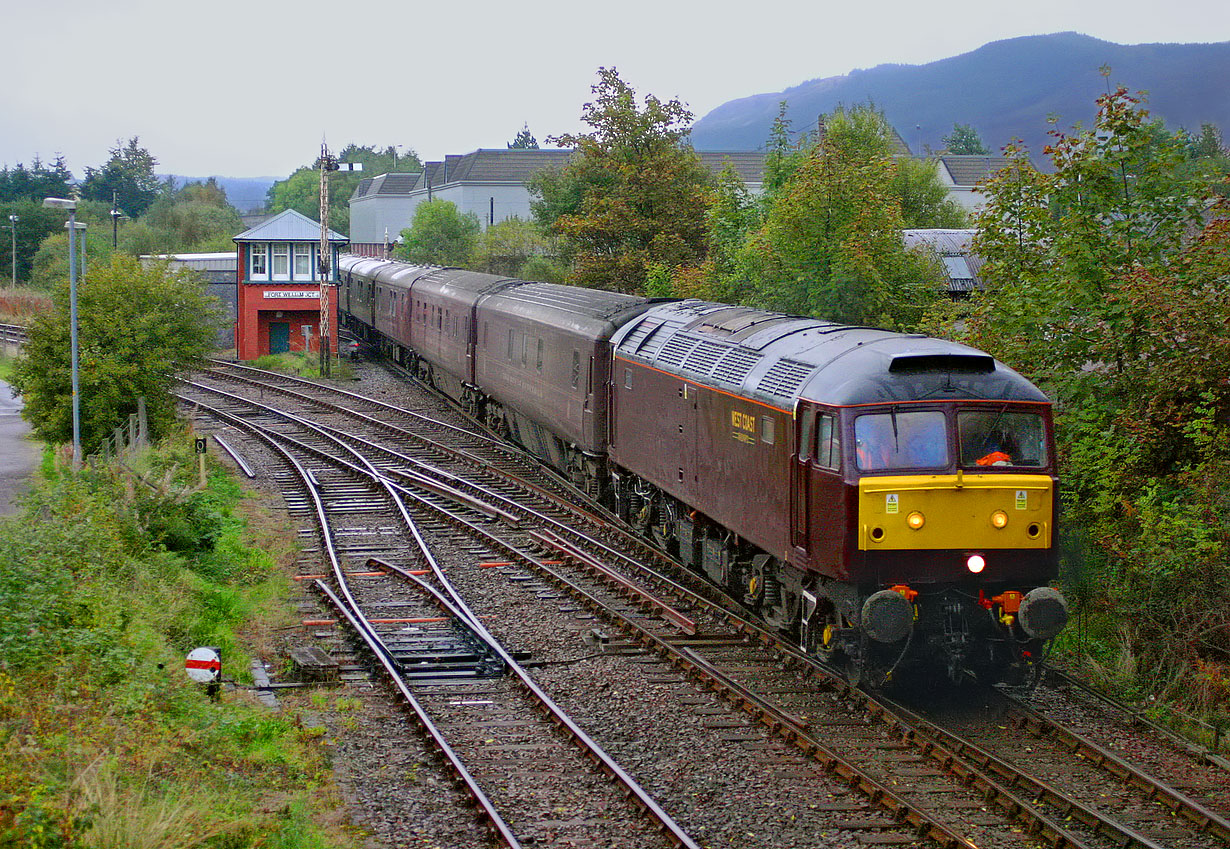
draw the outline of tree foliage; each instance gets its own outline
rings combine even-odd
[[[518,149],[535,150],[539,149],[539,145],[536,139],[530,132],[527,124],[525,124],[512,141],[507,144],[507,149]]]
[[[951,154],[958,155],[986,155],[990,152],[982,140],[976,129],[967,124],[954,124],[952,132],[943,138],[946,151]]]
[[[170,393],[176,373],[197,365],[212,348],[221,311],[217,301],[207,296],[197,275],[185,270],[171,271],[164,265],[143,266],[134,259],[117,253],[108,265],[93,266],[78,287],[78,317],[81,430],[83,449],[90,452],[137,408],[137,398],[146,397],[151,433],[157,437],[169,432],[175,419],[175,402]],[[54,291],[55,311],[32,322],[27,342],[15,365],[11,383],[25,398],[23,414],[39,438],[51,443],[69,443],[72,433],[70,360],[69,291],[65,281]]]
[[[449,201],[438,198],[418,204],[410,228],[402,231],[402,243],[396,247],[393,253],[398,258],[420,264],[467,267],[470,262],[476,248],[481,227],[477,217],[472,213],[461,213],[455,204]]]
[[[721,175],[708,207],[709,261],[702,274],[676,278],[673,294],[692,294],[850,323],[908,327],[920,320],[923,309],[939,296],[938,271],[932,258],[906,251],[900,231],[907,223],[907,207],[917,219],[945,203],[925,191],[927,174],[938,184],[933,171],[919,170],[896,159],[891,128],[878,110],[867,104],[825,115],[820,136],[792,142],[784,108],[771,131],[766,168],[766,191],[758,203],[750,199],[734,172]]]
[[[153,171],[159,161],[145,148],[140,145],[138,136],[133,136],[126,144],[119,140],[110,151],[110,160],[99,168],[88,167],[81,188],[82,198],[114,204],[125,214],[132,218],[136,218],[144,214],[158,196],[163,185]]]
[[[36,154],[29,168],[19,162],[12,170],[6,166],[0,170],[0,204],[23,201],[41,202],[44,198],[51,197],[67,198],[72,196],[71,182],[73,173],[68,169],[63,155],[57,155],[51,166],[46,166]]]
[[[381,148],[371,145],[362,146],[350,143],[337,154],[338,162],[363,164],[362,172],[341,171],[333,173],[329,178],[330,201],[329,206],[329,228],[344,235],[349,233],[349,201],[363,178],[385,173],[422,171],[422,163],[413,148],[406,147],[399,153],[400,145]],[[277,213],[291,208],[315,221],[320,219],[320,190],[319,167],[313,163],[300,167],[284,180],[276,181],[267,191],[266,208],[269,213]]]
[[[620,78],[615,68],[599,68],[599,81],[591,88],[596,98],[583,106],[582,119],[593,131],[586,134],[566,134],[548,140],[577,151],[563,172],[549,172],[529,181],[530,191],[539,198],[532,206],[536,219],[561,239],[563,253],[573,264],[572,282],[627,292],[643,292],[650,265],[678,268],[700,263],[705,253],[705,191],[711,177],[686,141],[693,115],[679,100],[662,101],[648,94],[639,106],[635,91]]]
[[[547,258],[554,254],[554,247],[549,239],[535,222],[523,220],[514,216],[488,227],[478,240],[470,266],[475,270],[511,277],[521,277],[523,269],[532,257]]]
[[[1121,88],[1100,98],[1095,125],[1069,134],[1053,132],[1050,173],[1035,171],[1022,150],[1009,147],[1010,166],[989,181],[974,248],[988,260],[982,271],[988,290],[974,300],[961,336],[1025,371],[1059,402],[1059,441],[1066,490],[1064,520],[1070,536],[1091,541],[1083,561],[1070,567],[1070,580],[1096,573],[1099,582],[1080,595],[1127,628],[1132,647],[1154,670],[1167,669],[1191,685],[1195,668],[1208,663],[1230,672],[1230,521],[1230,343],[1230,226],[1225,205],[1211,206],[1215,186],[1206,174],[1191,168],[1189,139],[1150,119],[1140,100]]]

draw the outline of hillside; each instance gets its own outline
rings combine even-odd
[[[226,192],[228,202],[243,214],[262,209],[265,203],[267,190],[281,177],[261,177],[245,178],[213,176],[217,183]],[[179,187],[191,182],[204,182],[210,178],[176,175],[158,175],[162,179],[173,176]]]
[[[1023,139],[1036,155],[1047,142],[1048,115],[1058,116],[1060,128],[1091,120],[1095,113],[1094,99],[1106,91],[1107,82],[1098,71],[1103,64],[1112,67],[1110,83],[1149,92],[1149,110],[1172,126],[1194,129],[1209,121],[1230,132],[1230,92],[1224,84],[1230,77],[1230,43],[1119,45],[1072,32],[995,41],[969,53],[923,65],[885,65],[840,76],[813,80],[777,93],[761,94],[727,102],[701,118],[693,127],[692,142],[698,150],[761,149],[782,100],[787,100],[794,131],[813,128],[817,117],[839,105],[871,101],[878,105],[916,153],[920,144],[938,149],[955,122],[974,125],[990,149],[997,149],[1015,137]]]

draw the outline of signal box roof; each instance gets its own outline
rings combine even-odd
[[[320,223],[311,219],[291,208],[232,238],[236,242],[299,242],[318,243],[320,239]],[[331,244],[348,244],[350,239],[329,229],[328,239]]]

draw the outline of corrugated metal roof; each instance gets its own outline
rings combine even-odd
[[[915,229],[902,231],[906,248],[926,247],[934,250],[942,259],[948,278],[948,288],[950,292],[966,292],[981,288],[980,271],[985,262],[985,258],[971,252],[972,239],[976,232],[972,229]]]
[[[320,238],[320,223],[311,219],[292,209],[288,209],[276,215],[272,218],[234,237],[234,242],[318,242]],[[331,243],[349,243],[348,237],[330,230],[327,237]]]

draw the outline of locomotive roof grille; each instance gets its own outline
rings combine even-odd
[[[693,348],[684,362],[682,368],[708,377],[713,367],[728,348],[723,345],[714,342],[702,341]]]
[[[995,372],[995,360],[987,354],[927,353],[905,353],[892,356],[889,366],[889,373],[916,373],[943,372],[973,374],[987,374]]]
[[[791,398],[796,394],[808,377],[817,366],[788,359],[781,359],[773,365],[761,380],[757,389],[762,392],[784,398]]]
[[[715,379],[736,385],[741,385],[754,366],[763,358],[760,354],[739,348],[730,348],[720,359],[713,370],[712,375]]]
[[[664,345],[657,359],[660,364],[676,367],[681,367],[684,361],[694,347],[698,344],[699,340],[676,334]]]

